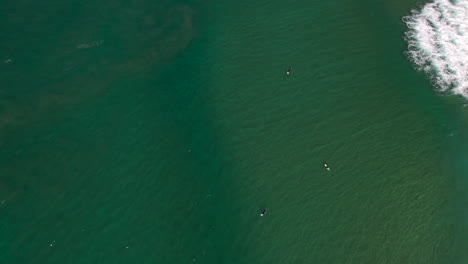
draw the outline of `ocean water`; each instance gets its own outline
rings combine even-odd
[[[465,263],[468,259],[467,171],[468,109],[456,81],[443,88],[422,73],[413,54],[436,57],[417,51],[423,40],[414,26],[427,4],[416,1],[381,1],[359,0],[335,1],[197,1],[64,1],[34,2],[26,0],[5,2],[0,9],[1,88],[0,94],[0,263],[395,263]],[[430,76],[439,76],[437,69],[426,69]],[[322,162],[330,164],[331,171],[324,170]],[[269,208],[265,217],[258,215],[265,208]],[[452,56],[448,61],[461,62]]]

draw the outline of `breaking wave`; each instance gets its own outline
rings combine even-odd
[[[412,10],[411,15],[403,17],[403,21],[405,22],[409,29],[405,34],[405,39],[408,44],[408,50],[406,53],[416,66],[417,70],[426,72],[436,86],[438,90],[462,95],[468,98],[468,0],[455,1],[443,0],[436,0],[424,5],[421,10]]]

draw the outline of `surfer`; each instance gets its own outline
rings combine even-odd
[[[264,216],[266,214],[267,208],[266,208],[261,212],[260,216]]]
[[[324,162],[323,161],[323,166],[328,170],[330,171],[330,168],[328,164]]]
[[[288,76],[291,72],[292,70],[290,67],[289,69],[287,69],[286,73]]]

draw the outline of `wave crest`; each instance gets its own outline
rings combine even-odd
[[[460,94],[468,98],[468,1],[464,0],[456,2],[452,2],[448,0],[435,0],[434,2],[424,5],[420,11],[412,10],[411,15],[403,17],[403,22],[407,25],[409,29],[405,34],[405,39],[408,44],[408,50],[406,54],[415,65],[417,70],[426,72],[439,90]]]

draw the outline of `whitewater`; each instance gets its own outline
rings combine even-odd
[[[417,70],[426,72],[438,90],[461,95],[468,98],[468,0],[455,1],[443,0],[437,0],[426,4],[420,9],[416,10],[412,10],[410,15],[402,17],[409,30],[405,33],[405,39],[409,45],[406,54],[415,65]]]

